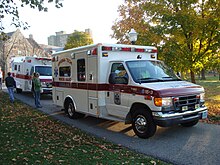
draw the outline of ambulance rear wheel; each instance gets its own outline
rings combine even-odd
[[[151,137],[155,134],[156,130],[156,125],[153,120],[152,115],[150,112],[145,109],[139,109],[135,111],[133,115],[132,126],[133,129],[135,133],[138,137],[146,139],[147,138]]]
[[[84,114],[79,113],[75,111],[75,107],[72,101],[68,101],[65,107],[65,111],[69,118],[74,119],[81,118],[85,116]]]

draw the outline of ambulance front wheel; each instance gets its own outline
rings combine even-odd
[[[155,134],[156,130],[156,126],[157,127],[153,120],[151,113],[145,109],[139,109],[135,111],[133,115],[132,126],[133,129],[136,135],[141,138],[147,138],[151,137]]]
[[[85,116],[84,114],[79,113],[75,111],[75,107],[72,101],[68,100],[65,106],[65,111],[69,118],[74,119],[81,118]]]

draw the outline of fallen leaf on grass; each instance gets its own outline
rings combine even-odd
[[[155,162],[157,161],[152,160],[149,162],[154,165],[158,164]]]

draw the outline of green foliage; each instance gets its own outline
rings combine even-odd
[[[220,0],[174,0],[170,1],[166,0],[127,0],[123,6],[122,4],[119,8],[120,17],[115,22],[112,28],[114,32],[113,37],[117,39],[122,38],[118,41],[126,41],[126,33],[132,26],[139,34],[137,44],[143,44],[154,45],[161,47],[159,57],[164,60],[175,69],[178,71],[186,71],[190,70],[192,74],[192,78],[194,79],[194,73],[203,69],[210,65],[210,59],[219,52],[220,42]]]
[[[91,34],[89,34],[85,32],[74,31],[74,33],[73,33],[68,37],[67,42],[64,49],[67,50],[65,49],[69,49],[73,48],[87,45],[92,44],[93,44],[93,40],[90,35]]]
[[[2,0],[0,3],[0,23],[1,23],[5,17],[5,15],[11,15],[12,17],[11,24],[15,26],[16,27],[22,27],[25,29],[27,29],[29,27],[27,22],[23,22],[20,20],[19,19],[19,13],[18,6],[22,7],[27,6],[28,6],[33,9],[36,9],[41,12],[41,11],[46,12],[48,11],[48,7],[46,6],[44,1],[40,0],[21,0],[17,1],[13,0]],[[45,3],[54,3],[56,8],[60,8],[62,7],[62,3],[58,0],[49,0]],[[1,24],[0,28],[0,30],[3,30],[4,28]]]

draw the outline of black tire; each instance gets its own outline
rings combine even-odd
[[[191,127],[197,124],[199,120],[194,120],[194,121],[183,123],[180,124],[184,127]]]
[[[72,101],[69,100],[66,105],[65,107],[65,111],[69,118],[73,119],[82,118],[86,115],[79,113],[75,111],[75,107]]]
[[[18,88],[16,88],[16,93],[22,93],[22,89]]]
[[[156,130],[156,126],[157,127],[153,120],[152,115],[147,109],[139,109],[135,111],[132,116],[133,116],[132,123],[132,127],[135,133],[138,137],[146,139],[147,138],[151,137],[155,134]]]

